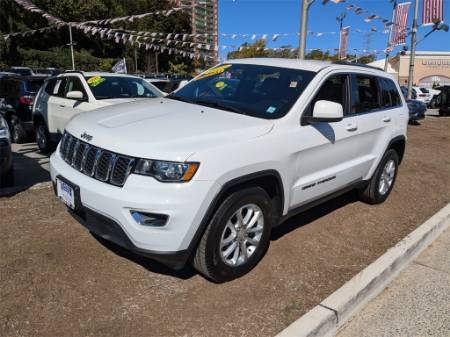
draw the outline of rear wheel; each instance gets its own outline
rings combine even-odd
[[[194,267],[203,275],[216,282],[225,282],[241,276],[252,270],[265,253],[269,244],[271,228],[272,211],[270,198],[263,188],[251,187],[231,194],[218,208],[207,227],[196,250],[193,262]]]
[[[11,116],[11,136],[13,141],[17,144],[21,144],[26,142],[27,138],[27,133],[16,116]]]
[[[35,128],[36,137],[36,141],[39,149],[42,153],[46,154],[50,153],[53,150],[54,146],[53,142],[51,141],[50,136],[44,123],[42,122],[38,122]]]
[[[362,200],[370,204],[378,204],[384,202],[389,195],[394,185],[396,179],[398,168],[399,158],[397,152],[390,148],[384,155],[374,174],[368,184],[359,194]]]

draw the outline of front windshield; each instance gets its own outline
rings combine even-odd
[[[267,66],[243,64],[223,64],[206,71],[195,78],[182,88],[166,97],[186,102],[203,105],[265,119],[275,119],[284,116],[289,110],[316,74],[310,71]]]
[[[119,76],[92,76],[85,78],[95,98],[100,100],[103,99],[126,98],[148,98],[161,97],[162,95],[157,89],[140,78]]]

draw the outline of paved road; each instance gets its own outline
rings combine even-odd
[[[418,336],[446,337],[450,336],[450,229],[448,229],[412,263],[377,297],[373,300],[347,324],[337,337],[402,337],[406,336],[414,337]]]

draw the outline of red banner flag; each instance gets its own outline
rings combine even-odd
[[[340,59],[344,59],[347,57],[348,41],[348,40],[350,29],[349,25],[348,27],[341,28],[340,34],[339,53],[339,57]]]
[[[408,14],[411,2],[407,2],[396,5],[394,10],[393,17],[393,25],[391,26],[390,45],[393,47],[398,45],[405,44],[406,40],[407,30],[407,26]]]
[[[444,0],[423,0],[422,7],[422,24],[425,25],[429,25],[435,23],[436,21],[439,22],[443,21],[444,17],[443,18],[444,8]]]

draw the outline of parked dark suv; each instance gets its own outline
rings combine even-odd
[[[28,136],[34,132],[32,120],[32,106],[37,93],[44,82],[44,78],[33,77],[7,76],[9,77],[0,78],[0,112],[6,119],[11,129],[12,140],[17,143],[23,143],[29,138]]]

